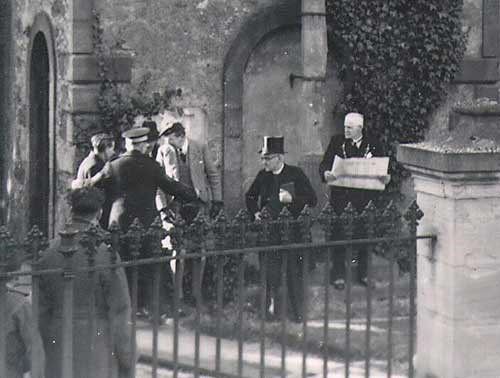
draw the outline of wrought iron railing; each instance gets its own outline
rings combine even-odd
[[[308,342],[308,290],[310,286],[311,260],[321,256],[324,293],[323,338],[321,354],[323,359],[323,376],[327,378],[330,353],[328,348],[330,295],[329,268],[332,253],[344,247],[346,270],[345,304],[345,377],[349,377],[351,364],[351,295],[353,287],[352,264],[355,253],[367,253],[366,320],[364,368],[366,377],[370,377],[371,361],[371,337],[373,282],[373,254],[385,256],[389,265],[389,290],[387,348],[387,377],[392,376],[392,323],[394,312],[394,265],[398,264],[409,272],[408,377],[414,377],[413,361],[415,338],[416,244],[419,239],[436,239],[433,235],[416,235],[418,222],[423,215],[415,202],[402,214],[392,203],[380,210],[371,203],[359,214],[350,204],[342,214],[336,214],[331,206],[327,205],[314,219],[306,207],[296,219],[285,209],[275,220],[264,210],[261,219],[254,221],[246,211],[240,211],[234,219],[229,219],[222,213],[212,222],[200,215],[190,225],[177,218],[173,230],[165,232],[159,219],[146,229],[136,220],[125,233],[113,226],[108,233],[92,227],[87,230],[80,243],[87,251],[87,266],[72,268],[71,260],[75,250],[75,233],[69,226],[60,232],[61,244],[60,250],[66,261],[64,268],[39,270],[38,261],[48,244],[35,226],[24,243],[16,243],[5,227],[0,228],[0,377],[6,376],[6,354],[5,313],[6,282],[14,278],[28,275],[32,277],[31,292],[34,323],[39,319],[39,294],[38,278],[44,275],[62,274],[64,281],[62,377],[73,378],[73,283],[76,273],[86,272],[94,286],[97,271],[125,268],[131,272],[130,292],[132,308],[131,327],[134,341],[137,327],[138,271],[140,266],[153,265],[152,307],[152,329],[153,339],[151,359],[152,377],[157,377],[159,365],[158,337],[160,325],[160,296],[161,266],[174,260],[178,267],[181,260],[194,260],[195,308],[193,323],[195,337],[194,358],[191,368],[195,377],[210,370],[215,376],[243,377],[245,334],[243,330],[245,306],[244,301],[246,256],[257,254],[260,260],[258,314],[259,312],[260,377],[265,377],[267,289],[269,275],[265,272],[270,254],[281,255],[281,261],[279,274],[281,303],[279,310],[281,355],[281,376],[287,377],[287,304],[287,269],[290,253],[301,251],[304,306],[302,322],[302,376],[306,377],[308,373],[307,361],[310,350]],[[215,358],[213,370],[200,366],[201,315],[204,309],[203,304],[201,269],[203,259],[212,267],[211,284],[215,323]],[[221,343],[224,327],[222,323],[224,306],[229,301],[236,303],[235,332],[238,348],[237,366],[234,372],[223,371],[221,364]],[[187,368],[179,360],[179,316],[181,281],[177,274],[172,290],[173,314],[172,359],[169,363],[176,378],[180,368]],[[20,255],[29,256],[31,271],[7,271],[9,258]],[[95,265],[95,246],[102,242],[108,243],[112,263],[105,265]],[[90,305],[88,309],[88,328],[90,336],[95,333],[94,291],[90,290]],[[186,253],[173,256],[171,249],[162,249],[161,242],[167,234],[171,238],[172,248]],[[117,262],[117,256],[126,245],[130,252],[131,260]],[[149,243],[149,257],[140,256],[144,243]],[[32,368],[40,363],[37,355],[32,355]],[[321,240],[313,240],[313,234],[319,233]],[[93,351],[92,338],[88,349]]]

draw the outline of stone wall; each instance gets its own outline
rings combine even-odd
[[[97,8],[102,16],[104,29],[108,32],[107,39],[111,44],[124,44],[135,52],[132,83],[136,85],[146,74],[151,74],[148,91],[161,91],[166,87],[174,87],[182,89],[183,96],[177,102],[179,106],[197,107],[205,110],[208,117],[208,144],[220,164],[222,160],[223,106],[223,84],[224,60],[228,50],[244,23],[257,13],[279,2],[278,0],[154,0],[146,2],[137,0],[112,0],[98,3]]]
[[[29,135],[28,116],[29,112],[28,87],[27,79],[29,70],[28,49],[36,15],[45,14],[52,26],[53,41],[47,41],[56,46],[55,53],[55,91],[57,99],[53,121],[53,140],[58,152],[52,151],[55,169],[55,182],[57,186],[57,201],[54,205],[55,213],[60,214],[65,211],[61,202],[65,184],[72,173],[71,157],[73,156],[73,148],[68,142],[66,127],[67,110],[69,106],[69,101],[67,75],[68,65],[68,49],[69,39],[67,23],[68,17],[68,2],[59,0],[52,1],[44,0],[12,1],[12,34],[11,63],[7,69],[12,79],[9,83],[8,96],[7,116],[4,120],[4,130],[8,130],[7,143],[4,150],[5,156],[6,179],[5,188],[5,215],[6,221],[14,230],[23,231],[27,226],[25,220],[28,209]]]

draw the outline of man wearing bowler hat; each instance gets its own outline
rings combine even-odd
[[[330,182],[336,178],[331,170],[336,156],[344,159],[349,158],[367,158],[383,156],[383,152],[378,143],[364,134],[364,118],[362,114],[356,113],[349,113],[345,116],[344,125],[344,135],[335,135],[331,138],[330,142],[319,167],[319,172],[323,182]],[[370,200],[374,200],[377,196],[377,192],[373,190],[341,187],[334,184],[330,186],[330,201],[336,213],[341,214],[349,202],[351,203],[358,212],[361,212]],[[345,273],[346,269],[345,252],[345,248],[339,247],[332,253],[332,267],[330,273],[330,281],[336,289],[341,290],[345,288]],[[366,248],[360,247],[358,250],[358,279],[359,283],[365,286],[367,285],[367,259]],[[342,238],[342,234],[337,236]]]
[[[317,198],[308,178],[299,167],[289,165],[284,162],[284,137],[264,136],[260,157],[264,168],[257,175],[246,194],[246,206],[255,219],[260,219],[262,210],[266,207],[275,219],[284,207],[288,208],[293,217],[298,217],[305,205],[313,207],[317,202]],[[294,321],[301,321],[303,314],[303,288],[302,265],[302,251],[294,251],[286,252],[288,257],[287,272],[288,300],[289,318]],[[279,292],[280,280],[280,269],[282,262],[282,253],[268,253],[266,266],[267,280],[267,316],[272,319],[280,312],[280,296]],[[274,313],[270,312],[271,300],[273,303]]]

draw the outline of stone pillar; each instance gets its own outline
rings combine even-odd
[[[500,294],[500,169],[500,152],[456,152],[452,149],[427,142],[413,145],[400,145],[397,159],[412,172],[418,204],[425,214],[419,226],[418,234],[437,234],[437,242],[433,247],[429,241],[418,241],[417,275],[418,279],[417,314],[417,376],[422,378],[437,377],[441,378],[498,377],[500,369]]]
[[[299,160],[299,164],[304,170],[317,192],[323,187],[318,172],[318,168],[322,152],[322,147],[319,130],[323,127],[325,116],[325,100],[322,90],[326,74],[328,48],[327,43],[325,0],[302,0],[302,61],[303,69],[302,76],[296,76],[300,80],[302,100],[302,123],[303,149],[304,153]]]

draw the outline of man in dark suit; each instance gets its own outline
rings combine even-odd
[[[138,218],[143,225],[148,227],[159,214],[155,204],[155,197],[158,189],[183,201],[198,201],[198,196],[193,188],[168,177],[156,161],[148,155],[150,151],[149,137],[150,129],[146,128],[134,128],[121,134],[125,139],[126,152],[107,163],[101,171],[91,179],[91,184],[102,182],[107,191],[111,195],[112,205],[109,220],[109,225],[115,223],[119,225],[122,230],[127,230],[134,219]],[[148,314],[151,306],[152,274],[150,265],[139,266],[139,285],[138,306],[144,315]],[[149,257],[150,252],[146,245],[142,245],[140,258]],[[122,259],[127,260],[131,258],[129,249],[124,247]],[[132,286],[131,277],[128,271],[129,285]]]
[[[260,219],[262,209],[267,208],[274,218],[278,216],[283,207],[287,207],[294,217],[298,216],[306,204],[312,207],[316,205],[317,198],[308,178],[299,167],[285,164],[284,159],[284,138],[265,136],[263,148],[260,153],[264,169],[259,172],[246,194],[246,204],[249,211],[256,219]],[[303,314],[303,288],[302,265],[302,252],[293,250],[287,253],[288,257],[287,272],[287,279],[290,319],[294,321],[301,321]],[[269,312],[268,316],[272,318],[279,314],[280,308],[279,304],[280,300],[279,288],[280,284],[280,269],[282,262],[282,253],[268,253],[266,270],[268,283],[266,297],[268,311],[272,299],[274,304],[274,314]]]
[[[101,182],[109,189],[113,202],[110,215],[109,224],[116,223],[120,226],[122,230],[126,230],[135,218],[139,219],[144,226],[149,226],[158,214],[155,204],[155,197],[158,189],[183,201],[189,202],[198,200],[198,196],[193,188],[189,186],[174,180],[167,176],[159,165],[147,154],[150,150],[149,140],[148,136],[150,132],[149,128],[132,128],[121,135],[125,138],[126,152],[112,160],[96,175],[90,180],[93,185]]]
[[[101,132],[96,134],[91,137],[91,145],[92,149],[87,156],[81,163],[77,172],[77,180],[82,180],[89,179],[101,171],[107,161],[109,161],[115,154],[115,144],[112,136],[106,133]],[[106,200],[103,206],[102,217],[101,215],[100,224],[103,228],[107,228],[109,220],[109,216],[111,205],[110,196],[106,194]],[[101,185],[100,189],[105,189]]]
[[[319,167],[319,173],[323,182],[334,183],[330,187],[330,201],[337,214],[341,214],[350,201],[355,209],[359,212],[363,210],[370,200],[374,200],[377,196],[377,192],[373,190],[341,187],[334,184],[335,177],[332,171],[333,162],[337,156],[344,159],[349,158],[367,158],[384,156],[379,145],[372,139],[365,136],[363,131],[364,123],[364,117],[358,113],[350,113],[346,115],[344,123],[344,135],[336,135],[332,137]],[[333,264],[330,274],[330,280],[338,290],[342,290],[345,286],[345,248],[337,248],[332,255],[332,260]],[[366,285],[367,256],[365,249],[360,247],[358,257],[358,279],[361,284]],[[337,236],[341,238],[342,234]]]

